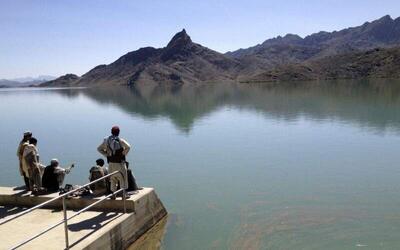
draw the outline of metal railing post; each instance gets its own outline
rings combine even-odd
[[[122,194],[123,198],[123,208],[125,214],[126,212],[126,189],[123,189],[123,196]]]
[[[67,216],[66,201],[65,195],[62,199],[63,209],[64,222],[65,238],[66,249],[68,250],[69,248],[68,230]]]

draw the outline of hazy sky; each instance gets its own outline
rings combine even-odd
[[[272,1],[266,0],[247,0],[243,1],[227,0],[195,0],[149,0],[145,1],[131,0],[34,0],[27,1],[13,0],[0,0],[0,78],[10,78],[45,74],[57,76],[67,73],[83,74],[98,64],[108,64],[127,52],[146,46],[164,47],[175,33],[185,28],[194,41],[208,47],[221,52],[252,46],[274,36],[294,33],[302,36],[323,30],[330,31],[360,25],[366,21],[370,21],[387,14],[396,17],[400,16],[400,0],[394,0],[303,0]]]

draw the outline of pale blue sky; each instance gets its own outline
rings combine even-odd
[[[185,0],[149,0],[145,1],[133,0],[34,0],[27,1],[17,0],[0,0],[0,78],[10,78],[45,74],[57,76],[67,73],[83,74],[98,64],[110,63],[125,53],[145,46],[164,47],[175,33],[185,28],[194,41],[220,52],[251,46],[278,35],[293,33],[303,36],[323,30],[331,31],[362,24],[388,14],[395,18],[400,16],[400,0],[394,0],[307,0],[297,0],[279,1],[257,0],[236,1],[232,0],[197,1]]]

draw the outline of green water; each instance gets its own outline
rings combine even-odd
[[[154,187],[171,215],[162,242],[162,249],[399,249],[400,242],[400,81],[382,81],[336,82],[246,85],[219,84],[192,86],[91,89],[13,89],[0,91],[1,134],[0,153],[0,185],[19,185],[22,180],[18,175],[15,151],[23,130],[30,129],[39,140],[38,145],[42,160],[46,163],[55,156],[64,164],[76,161],[77,165],[65,182],[79,184],[87,182],[89,168],[99,156],[95,148],[109,132],[111,125],[118,124],[121,128],[121,135],[132,144],[133,150],[128,157],[140,185]]]

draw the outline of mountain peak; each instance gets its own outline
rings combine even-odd
[[[192,43],[192,41],[190,37],[187,33],[185,29],[183,29],[183,30],[175,34],[171,40],[168,44],[167,47],[184,46],[184,45]]]
[[[386,15],[377,20],[380,21],[378,20],[383,21],[393,21],[392,17],[390,15]]]
[[[281,40],[289,43],[295,43],[303,40],[300,36],[295,34],[289,34],[291,33],[287,34],[283,37],[282,38]]]
[[[368,26],[381,25],[385,25],[393,23],[394,21],[390,15],[386,15],[382,17],[373,21],[364,23],[363,27]]]

